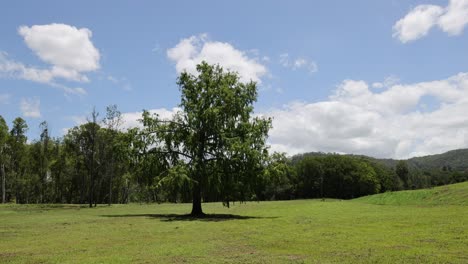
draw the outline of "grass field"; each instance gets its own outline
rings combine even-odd
[[[229,209],[217,203],[204,204],[205,213],[214,214],[204,219],[193,219],[182,216],[191,210],[189,204],[142,204],[100,206],[91,209],[74,205],[23,205],[0,205],[0,262],[7,263],[256,263],[468,263],[468,209],[466,201],[468,182],[429,190],[392,193],[349,201],[327,200],[301,200],[237,204]],[[455,199],[433,198],[444,189],[442,197],[450,196]]]
[[[375,204],[384,205],[415,205],[434,206],[457,205],[461,205],[468,206],[468,181],[463,183],[455,184],[437,187],[429,189],[394,192],[389,192],[360,198],[353,200],[355,201]]]

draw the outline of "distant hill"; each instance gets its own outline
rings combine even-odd
[[[441,154],[418,157],[412,158],[408,160],[408,163],[420,169],[433,169],[442,168],[445,166],[448,170],[463,171],[468,169],[468,149],[457,149],[459,150],[454,150]]]
[[[412,158],[405,160],[410,168],[411,169],[425,170],[444,169],[455,171],[463,171],[468,170],[468,149],[459,149],[455,150],[449,151],[445,153]],[[376,161],[391,168],[394,168],[399,160],[391,159],[379,159],[371,157],[360,155],[352,155],[354,156],[358,156]],[[318,156],[331,155],[334,153],[312,152],[296,155],[291,158],[292,162],[295,163],[305,157],[310,156]]]
[[[388,192],[362,197],[352,200],[353,201],[373,204],[386,205],[416,205],[420,206],[429,205],[435,206],[442,205],[459,205],[468,206],[468,182],[464,182],[462,183],[452,184],[428,189],[412,190],[392,192]]]

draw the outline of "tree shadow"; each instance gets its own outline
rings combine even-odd
[[[33,211],[44,212],[58,210],[77,210],[85,208],[87,208],[87,205],[73,204],[16,204],[10,203],[12,204],[6,204],[3,208],[11,210],[20,212],[23,211]]]
[[[165,222],[180,221],[199,221],[216,222],[234,220],[238,220],[261,219],[273,219],[278,217],[266,217],[250,216],[246,216],[230,214],[206,214],[199,216],[195,216],[188,214],[124,214],[120,215],[101,215],[101,217],[122,218],[129,217],[127,218],[136,217],[144,217],[158,219]]]

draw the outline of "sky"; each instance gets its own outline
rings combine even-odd
[[[341,1],[167,1],[20,1],[0,2],[0,113],[10,126],[14,118],[23,117],[29,125],[28,136],[31,142],[39,137],[39,123],[47,120],[53,137],[63,136],[70,127],[85,123],[94,107],[104,118],[106,106],[116,104],[123,115],[126,128],[139,125],[138,120],[143,109],[169,117],[175,112],[180,101],[180,93],[176,83],[177,76],[184,70],[195,74],[195,65],[204,60],[238,73],[242,81],[257,81],[259,95],[255,107],[255,114],[274,118],[268,141],[272,151],[285,152],[289,155],[314,151],[361,154],[382,158],[405,158],[439,153],[468,146],[468,4],[468,0],[434,1],[375,1],[371,0]]]

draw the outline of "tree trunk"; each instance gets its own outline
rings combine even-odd
[[[110,176],[109,179],[109,188],[108,203],[109,207],[112,203],[112,183],[114,171],[114,160],[112,157],[111,162],[111,172],[109,176]]]
[[[5,203],[6,201],[6,189],[5,184],[6,186],[6,181],[5,168],[3,162],[1,165],[0,171],[2,178],[2,203]]]
[[[205,215],[202,210],[201,199],[201,188],[202,180],[205,175],[205,162],[204,158],[205,150],[205,133],[204,131],[199,134],[199,146],[197,155],[196,159],[197,159],[196,171],[197,171],[196,175],[196,180],[194,183],[193,189],[192,210],[191,215],[197,217]]]
[[[108,200],[109,198],[108,203],[109,207],[112,203],[112,177],[111,175],[109,186],[109,195]]]
[[[192,210],[191,215],[196,217],[203,216],[204,214],[202,210],[201,199],[201,191],[199,183],[195,183],[194,186],[193,191]]]
[[[93,207],[94,195],[94,177],[92,173],[90,175],[90,184],[88,197],[89,201],[89,208],[92,208]]]

